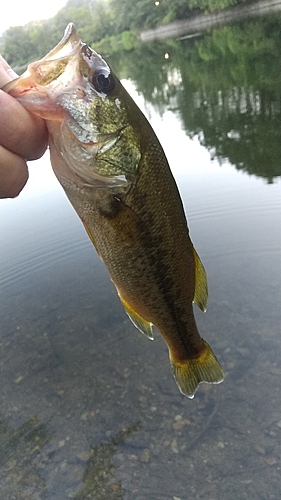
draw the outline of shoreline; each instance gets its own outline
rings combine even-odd
[[[259,16],[276,12],[281,11],[281,0],[260,0],[247,5],[238,5],[219,12],[208,14],[201,14],[193,18],[175,21],[171,23],[141,32],[139,35],[139,39],[143,42],[148,42],[156,40],[179,37],[186,35],[198,34],[200,32],[235,22],[237,22]]]

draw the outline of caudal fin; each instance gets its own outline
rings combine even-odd
[[[170,352],[170,359],[175,378],[178,386],[181,392],[188,397],[192,399],[200,383],[204,382],[208,383],[217,384],[223,381],[223,371],[218,361],[211,348],[206,341],[203,340],[204,348],[199,357],[194,358],[181,361],[174,361]]]

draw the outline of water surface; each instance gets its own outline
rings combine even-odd
[[[0,349],[1,388],[0,413],[0,484],[2,499],[59,500],[67,499],[205,500],[280,499],[281,404],[280,381],[280,280],[280,110],[279,75],[267,54],[280,55],[277,42],[278,20],[268,19],[239,26],[223,28],[193,40],[173,41],[163,44],[144,45],[141,59],[138,53],[110,58],[127,87],[149,118],[165,150],[182,196],[193,242],[207,270],[210,296],[206,315],[195,310],[200,333],[212,346],[223,366],[226,375],[224,383],[217,386],[201,385],[193,401],[179,394],[170,369],[166,346],[159,334],[153,343],[136,331],[124,312],[113,286],[79,220],[52,173],[47,153],[40,161],[30,163],[30,181],[17,200],[1,200],[1,326]]]

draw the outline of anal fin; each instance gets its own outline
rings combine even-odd
[[[145,335],[151,340],[154,340],[154,336],[152,328],[152,323],[151,323],[146,320],[140,315],[123,299],[118,290],[117,289],[119,297],[124,307],[127,314],[136,328],[137,328]]]
[[[195,249],[193,248],[195,267],[195,290],[194,295],[193,302],[197,304],[200,309],[204,312],[206,311],[207,302],[208,296],[208,290],[207,277],[205,269]]]

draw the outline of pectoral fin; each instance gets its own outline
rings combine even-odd
[[[195,266],[195,290],[194,295],[193,302],[197,304],[200,309],[204,312],[206,311],[207,302],[208,296],[208,288],[206,272],[202,263],[195,249],[193,247]]]
[[[137,328],[145,335],[151,340],[154,340],[154,337],[152,327],[152,323],[151,323],[146,320],[140,315],[123,299],[118,290],[117,289],[119,297],[124,307],[127,314],[136,328]]]
[[[81,219],[88,235],[96,250],[100,259],[103,261],[103,260],[100,253],[96,243],[93,235],[90,229],[86,223]]]

